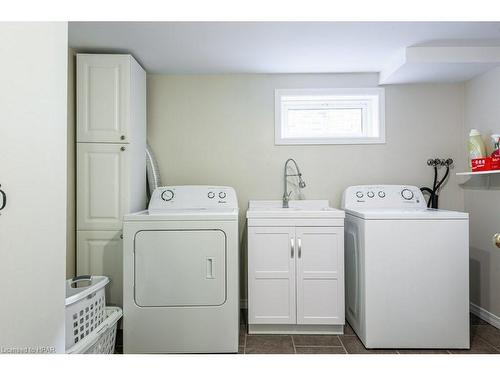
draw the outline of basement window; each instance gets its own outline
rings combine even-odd
[[[276,89],[275,94],[275,145],[340,144],[368,144],[385,143],[385,97],[383,88],[344,88],[340,89]]]

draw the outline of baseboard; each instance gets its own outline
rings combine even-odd
[[[248,303],[247,299],[241,299],[240,302],[240,309],[247,309],[248,307]]]
[[[342,335],[344,332],[344,324],[334,325],[322,325],[308,324],[304,325],[296,324],[248,324],[248,334],[303,334],[326,335]]]
[[[483,308],[472,303],[470,303],[470,312],[485,321],[497,328],[500,329],[500,317],[499,317]]]

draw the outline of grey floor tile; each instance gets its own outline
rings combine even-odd
[[[350,336],[355,335],[355,333],[351,326],[346,322],[345,326],[344,327],[344,336]]]
[[[240,333],[239,338],[239,340],[238,345],[241,346],[245,346],[245,337],[246,337],[245,333]]]
[[[292,335],[295,346],[342,346],[338,336],[332,335]]]
[[[473,325],[488,325],[488,323],[477,316],[471,313],[470,314],[470,324]]]
[[[247,354],[292,354],[295,352],[291,336],[287,335],[247,335],[246,341],[245,352]]]
[[[500,349],[500,330],[493,326],[488,324],[484,325],[478,325],[471,328],[471,336],[476,335],[480,337],[493,346],[498,349]]]
[[[245,320],[241,317],[245,314],[242,313],[240,317],[239,339],[239,344],[240,346],[244,346],[245,344],[245,337],[247,333],[247,326]]]
[[[478,336],[473,336],[475,337],[471,337],[471,348],[467,350],[467,349],[461,350],[455,349],[449,351],[453,354],[499,354],[500,352],[482,338]]]
[[[310,347],[304,346],[306,347],[297,346],[296,349],[296,353],[299,354],[346,354],[346,353],[343,347],[327,346],[316,346]]]
[[[397,354],[396,350],[388,349],[366,349],[362,343],[357,336],[344,336],[339,337],[348,354]]]

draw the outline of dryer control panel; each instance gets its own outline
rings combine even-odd
[[[420,189],[416,186],[404,185],[359,185],[357,186],[351,186],[346,189],[343,194],[341,207],[344,209],[356,209],[360,208],[367,209],[387,208],[389,209],[422,208],[426,208],[426,202]]]
[[[186,186],[169,186],[159,187],[155,189],[150,200],[148,209],[150,214],[161,213],[174,210],[183,211],[210,210],[221,210],[219,209],[229,210],[238,209],[237,197],[235,191],[232,187],[220,186],[188,185]]]

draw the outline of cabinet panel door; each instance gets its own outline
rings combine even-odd
[[[111,305],[122,306],[123,273],[122,246],[121,231],[77,231],[77,275],[89,275],[106,276],[110,278],[110,282],[106,287],[106,304]]]
[[[297,252],[297,324],[344,324],[344,290],[343,273],[344,269],[343,258],[343,236],[344,232],[342,227],[298,227],[296,230]]]
[[[249,227],[248,240],[248,304],[249,324],[296,324],[295,291],[295,269],[294,228],[286,227]]]
[[[122,217],[128,210],[127,175],[128,150],[126,145],[90,143],[77,143],[77,230],[120,230],[122,226]]]
[[[77,142],[128,142],[129,137],[130,87],[130,57],[125,55],[120,56],[114,55],[92,55],[78,54],[77,59]]]

